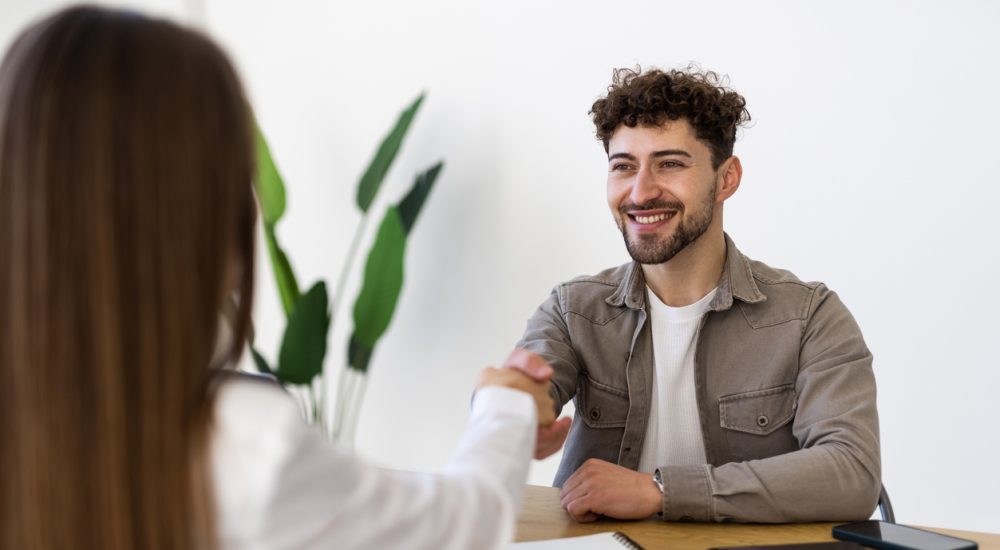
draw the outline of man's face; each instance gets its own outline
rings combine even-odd
[[[607,184],[608,204],[624,238],[629,253],[634,260],[643,264],[657,264],[667,262],[706,231],[711,224],[716,201],[717,173],[712,167],[710,148],[695,137],[694,131],[686,120],[681,119],[656,126],[619,127],[608,142],[609,168]]]

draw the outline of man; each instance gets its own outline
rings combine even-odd
[[[574,398],[577,412],[555,482],[568,513],[581,522],[603,515],[622,519],[641,518],[660,513],[664,520],[779,522],[864,519],[873,512],[880,489],[880,463],[876,398],[871,355],[852,316],[834,292],[821,283],[803,283],[792,274],[744,257],[723,230],[723,204],[739,189],[742,173],[741,161],[732,154],[737,128],[750,119],[743,97],[720,84],[717,74],[692,69],[642,72],[619,69],[606,96],[593,104],[591,115],[608,156],[607,200],[633,262],[557,286],[529,321],[520,345],[538,353],[554,367],[553,396],[560,405]],[[558,434],[539,433],[539,449],[558,446]]]

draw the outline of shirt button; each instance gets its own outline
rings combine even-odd
[[[595,421],[600,419],[601,415],[601,411],[598,407],[594,407],[590,409],[589,414],[590,419]]]
[[[768,417],[764,415],[760,415],[759,417],[758,415],[757,422],[758,426],[763,427],[761,428],[765,427],[769,424],[769,420]]]

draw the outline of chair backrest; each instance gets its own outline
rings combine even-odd
[[[883,484],[881,485],[878,506],[883,522],[895,523],[895,517],[889,496]]]

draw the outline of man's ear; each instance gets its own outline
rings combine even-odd
[[[734,194],[738,188],[740,184],[742,176],[742,167],[739,158],[735,156],[731,156],[721,165],[717,171],[717,182],[716,203],[722,203]]]

